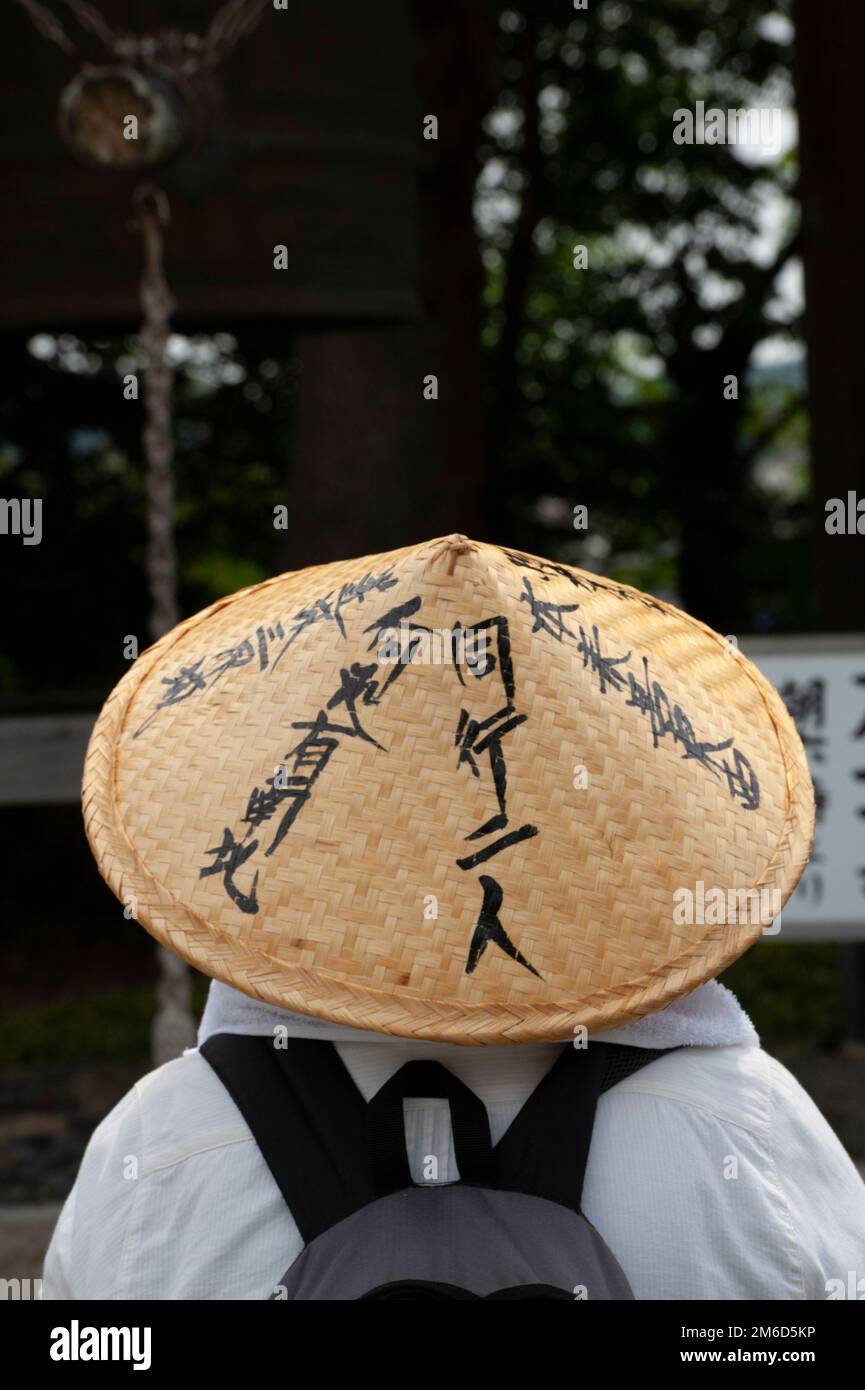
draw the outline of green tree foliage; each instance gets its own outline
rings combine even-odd
[[[600,569],[671,595],[724,632],[808,627],[807,473],[801,369],[758,367],[754,351],[773,337],[801,350],[798,300],[789,282],[796,265],[796,154],[755,161],[727,145],[674,143],[675,112],[703,101],[709,107],[791,106],[789,0],[590,0],[526,3],[498,8],[496,91],[482,150],[477,219],[486,272],[485,328],[494,525],[502,541]],[[122,376],[141,365],[135,337],[92,340],[48,326],[33,338],[5,337],[0,408],[0,494],[45,499],[45,539],[41,547],[0,546],[4,603],[0,695],[25,705],[34,690],[92,710],[124,669],[122,641],[131,632],[146,641],[145,502],[140,405],[123,399]],[[287,495],[294,374],[288,326],[226,325],[226,333],[177,340],[176,419],[177,532],[184,612],[285,567],[270,510]],[[838,965],[835,950],[774,946],[752,953],[729,974],[769,1038],[832,1037]],[[86,1056],[97,1044],[55,1013],[25,1022],[11,1055],[40,1056],[46,1025]],[[143,1048],[152,997],[142,992],[126,1032],[112,1033],[112,1049]],[[6,823],[15,852],[41,854],[42,842],[16,811]],[[20,916],[29,912],[34,869],[21,875]],[[589,507],[589,532],[573,531],[572,508]],[[738,399],[724,399],[724,381],[738,378]],[[114,904],[104,891],[104,919],[114,930]],[[574,268],[577,246],[586,246],[588,268]],[[119,1015],[111,1000],[100,1028]]]
[[[790,107],[791,28],[783,2],[772,13],[748,0],[593,0],[583,13],[570,4],[503,7],[498,21],[502,92],[490,119],[479,209],[489,276],[487,340],[495,436],[510,530],[529,528],[531,549],[550,551],[552,527],[560,556],[679,594],[688,608],[725,631],[806,624],[808,586],[790,582],[802,562],[806,529],[801,372],[776,374],[769,387],[754,366],[754,349],[771,337],[797,345],[799,307],[794,294],[777,292],[796,265],[796,156],[718,144],[677,144],[673,137],[677,110]],[[754,464],[780,436],[787,444],[774,472],[763,478]],[[591,523],[587,538],[567,534],[573,504],[588,505]],[[575,268],[575,247],[585,246],[588,268]],[[738,382],[738,399],[724,398],[729,377]]]
[[[0,423],[0,495],[43,498],[43,542],[30,548],[8,538],[0,550],[0,573],[5,593],[19,596],[5,607],[0,665],[0,696],[29,703],[33,692],[93,708],[125,670],[124,637],[136,635],[141,651],[149,644],[147,587],[145,578],[146,498],[141,439],[142,402],[124,398],[124,379],[143,368],[137,337],[85,340],[69,332],[6,338]],[[175,360],[176,522],[182,612],[192,612],[234,589],[260,580],[280,569],[280,534],[273,528],[273,507],[283,500],[291,401],[296,385],[293,361],[285,356],[285,338],[271,342],[273,331],[259,330],[246,336],[221,333],[176,339],[171,350]]]
[[[497,21],[496,95],[487,124],[477,213],[486,272],[485,330],[493,475],[490,502],[499,539],[598,568],[672,595],[723,631],[807,626],[807,480],[800,374],[754,372],[754,349],[773,335],[797,343],[796,297],[777,293],[796,256],[795,157],[750,162],[727,145],[675,145],[673,113],[702,99],[708,106],[790,105],[790,33],[783,0],[772,13],[748,0],[592,0],[585,12],[560,1],[502,8]],[[146,643],[145,504],[140,404],[122,399],[122,376],[141,365],[135,337],[94,340],[48,331],[31,338],[5,337],[0,412],[0,492],[45,499],[44,545],[0,547],[4,592],[24,591],[5,614],[0,694],[79,690],[91,706],[122,671],[121,642],[130,632]],[[273,505],[283,500],[292,463],[289,433],[295,378],[286,326],[253,326],[177,341],[176,421],[177,531],[184,612],[286,566],[271,522]],[[573,505],[588,505],[590,526],[585,536],[570,525]],[[724,379],[738,377],[739,400],[724,399]],[[585,245],[589,267],[574,269],[574,247]],[[99,623],[80,620],[95,605]]]

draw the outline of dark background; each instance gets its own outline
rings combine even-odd
[[[823,6],[751,0],[593,0],[585,13],[568,4],[298,0],[240,41],[220,70],[224,116],[206,143],[157,172],[172,207],[165,262],[174,297],[176,537],[182,614],[274,573],[459,531],[607,573],[673,600],[725,634],[865,631],[862,538],[825,535],[825,500],[865,486],[863,317],[865,313],[865,109],[858,89],[865,6],[846,0]],[[77,64],[35,31],[22,7],[7,4],[0,25],[0,174],[5,244],[0,266],[0,493],[45,499],[42,545],[0,536],[0,716],[96,711],[125,668],[124,637],[147,641],[146,502],[140,404],[123,400],[120,378],[139,364],[139,239],[130,224],[130,195],[140,177],[78,165],[57,138],[56,98]],[[44,1111],[63,1123],[13,1137],[4,1162],[12,1198],[64,1194],[92,1123],[147,1064],[156,972],[153,946],[100,882],[74,804],[53,804],[49,760],[40,804],[1,807],[3,947],[1,1057],[7,1115]],[[856,1017],[844,1011],[842,986],[861,971],[861,951],[767,942],[727,973],[767,1044],[797,1069],[855,1154],[865,1156]],[[790,113],[791,141],[774,157],[755,164],[727,146],[673,144],[673,112],[698,100],[725,108],[776,104]],[[100,3],[109,22],[139,33],[169,24],[204,32],[213,3]],[[92,37],[55,3],[89,61],[105,61]],[[272,246],[288,245],[289,270],[273,271]],[[273,506],[288,505],[288,530],[273,530]],[[574,531],[574,506],[588,507],[589,529]],[[438,117],[438,140],[421,138],[427,114]],[[574,246],[588,247],[589,269],[574,269]],[[438,377],[438,400],[423,398],[426,375]],[[739,379],[738,400],[723,397],[728,375]]]

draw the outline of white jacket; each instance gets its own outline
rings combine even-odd
[[[599,1102],[582,1206],[619,1260],[638,1299],[730,1299],[781,1300],[825,1299],[865,1278],[865,1186],[832,1130],[789,1072],[751,1040],[731,1046],[689,1046],[660,1059],[608,1091]],[[93,1136],[45,1257],[44,1299],[266,1299],[302,1246],[296,1227],[239,1111],[204,1058],[192,1050],[143,1078],[101,1124]],[[559,1045],[495,1048],[456,1048],[392,1040],[335,1043],[358,1087],[367,1099],[410,1057],[440,1059],[485,1100],[495,1143],[557,1055]],[[443,1181],[456,1178],[446,1102],[415,1100],[406,1104],[407,1141],[414,1176],[420,1180],[423,1155],[450,1153]]]

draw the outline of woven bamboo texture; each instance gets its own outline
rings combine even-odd
[[[669,1004],[734,961],[765,929],[748,892],[786,901],[806,865],[814,835],[813,791],[801,741],[778,693],[732,645],[682,612],[641,592],[574,568],[454,536],[380,555],[285,574],[225,599],[182,623],[140,656],[107,700],[92,733],[84,771],[83,806],[87,835],[104,878],[148,932],[195,967],[261,1000],[323,1019],[395,1035],[477,1045],[551,1040],[604,1030]],[[739,904],[720,921],[678,921],[676,894],[702,885]]]

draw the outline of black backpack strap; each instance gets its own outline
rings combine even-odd
[[[409,1097],[445,1098],[449,1101],[454,1148],[461,1182],[495,1185],[495,1158],[492,1146],[487,1112],[482,1100],[439,1062],[416,1060],[404,1064],[380,1089],[367,1106],[369,1139],[376,1190],[381,1195],[412,1186],[412,1179],[407,1154],[402,1100]]]
[[[333,1045],[322,1040],[290,1039],[284,1048],[276,1047],[272,1037],[220,1034],[209,1037],[199,1050],[225,1086],[246,1121],[296,1223],[305,1243],[375,1198],[367,1160],[366,1104]]]
[[[597,1044],[593,1046],[602,1046],[605,1050],[606,1060],[601,1089],[601,1095],[618,1083],[658,1058],[679,1049],[675,1047],[663,1049],[634,1047],[622,1044]]]
[[[597,1102],[605,1090],[668,1051],[592,1042],[585,1050],[567,1044],[495,1148],[491,1146],[488,1116],[482,1101],[440,1062],[407,1062],[366,1104],[332,1042],[291,1038],[285,1048],[275,1047],[272,1037],[221,1034],[209,1037],[199,1050],[222,1081],[247,1123],[306,1243],[383,1194],[412,1186],[405,1139],[403,1100],[408,1097],[441,1097],[449,1100],[454,1147],[461,1181],[534,1194],[578,1210]]]
[[[585,1049],[568,1044],[518,1114],[496,1147],[499,1188],[545,1197],[579,1212],[598,1099],[606,1090],[672,1049],[633,1048],[626,1045],[589,1042]]]

